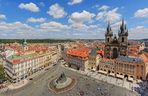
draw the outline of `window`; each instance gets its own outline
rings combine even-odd
[[[107,38],[108,43],[109,42],[109,38]]]
[[[122,42],[124,42],[124,37],[122,37]]]

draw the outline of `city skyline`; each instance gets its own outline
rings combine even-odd
[[[0,33],[1,39],[24,39],[22,38],[31,39],[42,39],[46,38],[65,39],[104,39],[104,34],[106,30],[107,23],[110,21],[113,32],[117,34],[122,19],[124,19],[126,23],[128,31],[129,31],[129,39],[147,39],[148,35],[147,30],[148,32],[148,7],[147,5],[148,1],[144,0],[140,1],[136,0],[133,1],[135,2],[131,5],[132,1],[130,2],[127,0],[95,0],[91,1],[87,0],[61,0],[63,1],[55,0],[47,0],[49,1],[41,0],[34,1],[32,0],[21,0],[17,1],[17,0],[13,1],[9,0],[0,0]]]

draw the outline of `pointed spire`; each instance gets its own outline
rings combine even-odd
[[[110,22],[108,21],[107,31],[111,30],[110,29]]]
[[[112,32],[110,25],[110,21],[108,21],[107,32],[107,33],[111,34],[109,33]]]
[[[122,24],[121,22],[120,29],[121,33],[124,33],[126,29],[126,25],[124,23],[124,19],[122,19]]]
[[[122,26],[124,26],[124,19],[122,19]]]
[[[128,36],[128,31],[126,27],[126,25],[124,21],[124,20],[123,18],[120,26],[120,29],[118,33],[118,35],[124,35]]]

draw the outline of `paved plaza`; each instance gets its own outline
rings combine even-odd
[[[139,96],[131,91],[130,91],[125,88],[119,87],[112,84],[110,84],[106,83],[106,80],[104,75],[102,75],[95,73],[88,72],[87,75],[78,73],[76,70],[73,71],[67,68],[63,67],[60,66],[60,64],[56,64],[58,65],[54,66],[48,70],[45,70],[47,71],[41,73],[40,75],[33,78],[33,80],[29,81],[27,85],[18,89],[14,89],[14,90],[9,89],[5,92],[0,94],[0,96]],[[77,80],[77,83],[75,87],[69,91],[64,93],[59,94],[55,94],[55,93],[49,91],[48,86],[48,81],[51,79],[55,78],[55,77],[60,75],[63,71],[67,76],[71,76]],[[99,78],[105,82],[103,82],[94,78],[89,77],[91,76],[97,77]],[[111,78],[107,80],[107,82],[111,81],[112,82],[117,81],[112,78]],[[116,82],[122,83],[122,81],[118,81]]]

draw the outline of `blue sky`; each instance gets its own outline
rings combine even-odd
[[[129,33],[129,38],[132,39],[139,39],[148,38],[148,0],[92,0],[0,0],[0,38],[21,38],[19,39],[28,38],[38,38],[42,39],[43,38],[47,38],[72,39],[82,38],[83,39],[103,39],[104,37],[105,29],[107,25],[107,22],[110,21],[112,29],[115,34],[118,33],[118,30],[121,23],[121,20],[124,19],[127,25],[127,26]]]

